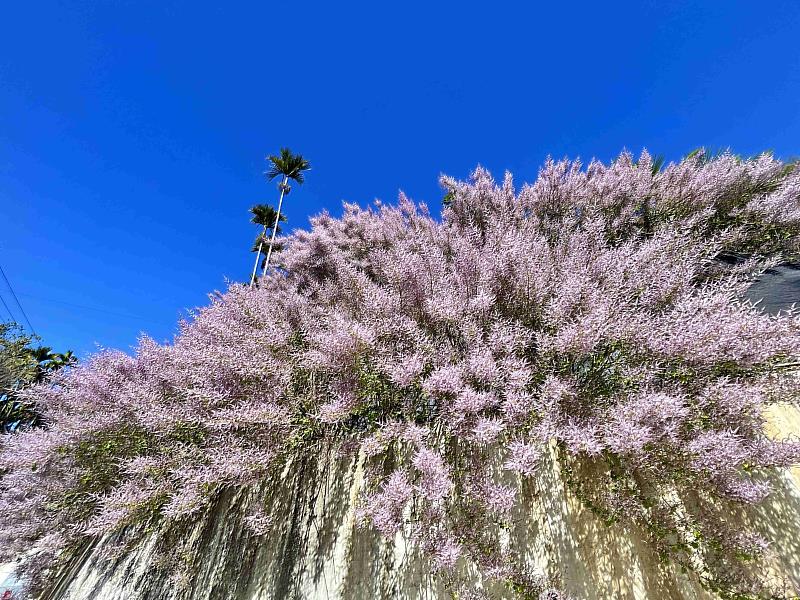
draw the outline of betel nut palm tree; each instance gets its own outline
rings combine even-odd
[[[252,215],[251,222],[262,226],[262,230],[255,241],[252,250],[257,253],[251,279],[251,286],[254,281],[256,276],[258,266],[262,251],[269,242],[268,232],[271,232],[276,222],[286,222],[286,217],[283,215],[278,215],[276,210],[271,205],[265,204],[259,204],[249,208]],[[280,225],[277,225],[277,234],[281,233]],[[267,263],[265,258],[264,263]]]
[[[282,148],[279,155],[269,155],[268,160],[271,164],[265,175],[270,181],[280,176],[282,178],[278,187],[281,192],[273,228],[271,234],[262,276],[266,273],[269,268],[275,240],[280,219],[283,199],[291,189],[288,183],[290,179],[301,185],[304,181],[304,173],[311,168],[310,163],[300,155],[292,154],[289,148]],[[255,278],[251,279],[251,288]]]

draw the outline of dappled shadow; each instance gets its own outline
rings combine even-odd
[[[542,463],[539,475],[534,479],[523,481],[520,486],[521,501],[514,517],[515,524],[511,546],[531,570],[545,574],[576,598],[593,599],[609,598],[622,599],[645,598],[712,598],[700,586],[672,567],[662,565],[653,551],[636,532],[618,525],[608,525],[583,505],[566,486],[556,456],[556,448],[551,446]]]
[[[283,468],[253,489],[224,491],[194,526],[166,528],[145,537],[143,545],[117,559],[104,559],[102,551],[118,539],[110,538],[88,545],[61,575],[60,583],[40,599],[109,600],[210,600],[377,599],[394,598],[418,600],[450,597],[432,575],[429,561],[401,535],[387,541],[371,529],[356,526],[355,504],[363,486],[364,463],[359,459],[337,456],[330,447],[319,447],[317,453],[291,459]],[[607,526],[568,490],[552,446],[537,477],[521,481],[496,466],[495,477],[520,487],[520,500],[511,515],[511,529],[496,532],[496,542],[510,549],[530,571],[545,574],[576,598],[655,599],[712,598],[695,580],[662,563],[641,536],[618,525]],[[773,544],[769,575],[789,596],[800,584],[800,493],[792,476],[787,472],[774,476],[775,493],[756,510],[730,515],[762,532]],[[265,535],[255,535],[245,524],[246,515],[261,509],[272,517],[274,525]],[[510,597],[503,585],[481,580],[466,564],[461,578],[491,591],[493,599]],[[191,575],[182,587],[170,574],[181,563]]]

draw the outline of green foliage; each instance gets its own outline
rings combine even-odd
[[[9,323],[0,323],[0,432],[4,433],[13,432],[22,428],[40,426],[43,418],[33,403],[21,399],[20,392],[30,386],[42,382],[51,374],[61,369],[75,364],[76,360],[72,352],[54,353],[50,347],[33,345],[39,338],[25,335],[17,325]]]
[[[283,213],[279,218],[276,210],[271,205],[265,204],[257,204],[250,208],[250,211],[252,215],[251,222],[271,230],[274,226],[276,221],[285,223],[287,219]],[[281,234],[280,226],[278,224],[277,233]]]
[[[73,446],[61,448],[62,455],[72,457],[79,474],[70,491],[56,498],[52,498],[47,508],[56,513],[67,515],[69,519],[81,520],[86,519],[96,511],[98,499],[102,494],[110,490],[121,478],[121,460],[147,454],[155,447],[155,440],[143,427],[133,425],[103,431],[80,441]]]
[[[95,514],[98,508],[98,499],[113,489],[123,477],[122,466],[125,461],[137,457],[163,455],[167,448],[179,444],[189,447],[201,447],[209,434],[201,423],[180,421],[166,436],[158,437],[141,424],[130,424],[101,431],[72,445],[61,449],[61,455],[72,457],[79,474],[72,487],[67,493],[52,499],[47,507],[56,514],[67,515],[69,519],[84,520]],[[165,492],[151,497],[138,504],[129,506],[131,513],[122,525],[153,521],[159,518],[160,510],[169,499],[169,494]],[[152,476],[160,475],[153,471]]]
[[[30,345],[34,341],[32,337],[24,335],[18,326],[8,323],[0,323],[0,389],[7,390],[12,388],[20,381],[32,381],[35,376],[37,361],[34,360],[33,349]]]
[[[267,160],[272,164],[266,174],[267,177],[270,181],[279,176],[283,176],[293,180],[300,184],[304,183],[304,172],[311,168],[310,163],[300,155],[292,154],[289,148],[282,148],[279,155],[270,155]]]
[[[189,445],[198,446],[202,445],[208,437],[208,433],[207,429],[202,423],[192,422],[178,422],[167,437],[168,441],[181,443]]]

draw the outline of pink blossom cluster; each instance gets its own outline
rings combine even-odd
[[[52,558],[77,540],[151,519],[184,520],[209,507],[221,488],[249,485],[264,478],[292,452],[311,452],[320,443],[359,443],[371,466],[361,516],[388,537],[408,526],[443,571],[463,560],[513,573],[518,566],[489,533],[518,503],[514,482],[535,477],[552,445],[574,493],[604,517],[638,527],[683,564],[695,564],[687,545],[672,543],[681,531],[699,531],[717,550],[703,554],[704,574],[720,562],[719,589],[749,585],[727,560],[743,547],[741,531],[728,531],[712,506],[758,502],[769,490],[763,470],[799,462],[799,443],[767,439],[762,418],[765,406],[796,399],[797,383],[783,364],[800,356],[800,318],[794,311],[771,317],[740,298],[754,276],[797,249],[800,229],[800,170],[764,154],[753,159],[697,154],[659,170],[646,152],[636,159],[626,152],[610,164],[547,161],[535,182],[516,189],[510,173],[499,184],[481,167],[466,181],[441,178],[449,200],[439,220],[401,194],[398,206],[346,204],[341,219],[323,214],[285,240],[278,267],[254,289],[236,284],[197,313],[170,345],[143,338],[134,357],[110,351],[30,392],[47,416],[48,428],[3,437],[0,458],[0,558],[37,544]],[[708,504],[694,515],[663,500],[672,490]],[[258,513],[247,522],[257,531],[267,530],[268,516]]]

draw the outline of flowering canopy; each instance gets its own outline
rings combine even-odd
[[[795,401],[797,387],[783,364],[800,356],[800,318],[792,311],[772,317],[740,298],[754,275],[797,250],[800,230],[800,170],[766,155],[744,160],[727,153],[713,158],[701,152],[659,170],[646,152],[637,161],[626,152],[610,164],[548,161],[533,184],[515,191],[510,173],[499,186],[482,167],[466,183],[442,177],[448,200],[440,221],[401,195],[399,205],[363,208],[347,203],[341,219],[324,214],[312,219],[312,228],[287,237],[279,268],[253,289],[236,284],[196,314],[170,346],[143,339],[134,357],[109,351],[30,393],[44,410],[50,427],[3,438],[0,521],[0,559],[38,543],[45,560],[79,540],[152,519],[185,520],[207,506],[221,488],[254,484],[289,455],[326,442],[359,449],[368,459],[368,487],[359,512],[363,521],[390,536],[402,528],[430,553],[441,576],[457,584],[454,566],[464,560],[523,594],[544,592],[549,583],[531,573],[490,534],[518,504],[516,481],[536,475],[548,447],[554,447],[572,492],[604,519],[638,528],[660,554],[696,571],[704,584],[721,592],[762,593],[764,583],[731,564],[734,557],[758,555],[765,541],[724,524],[719,506],[756,503],[770,491],[761,471],[799,461],[800,443],[768,439],[762,412],[771,403]],[[703,510],[686,510],[675,498],[689,498]],[[374,458],[393,452],[392,469]]]

